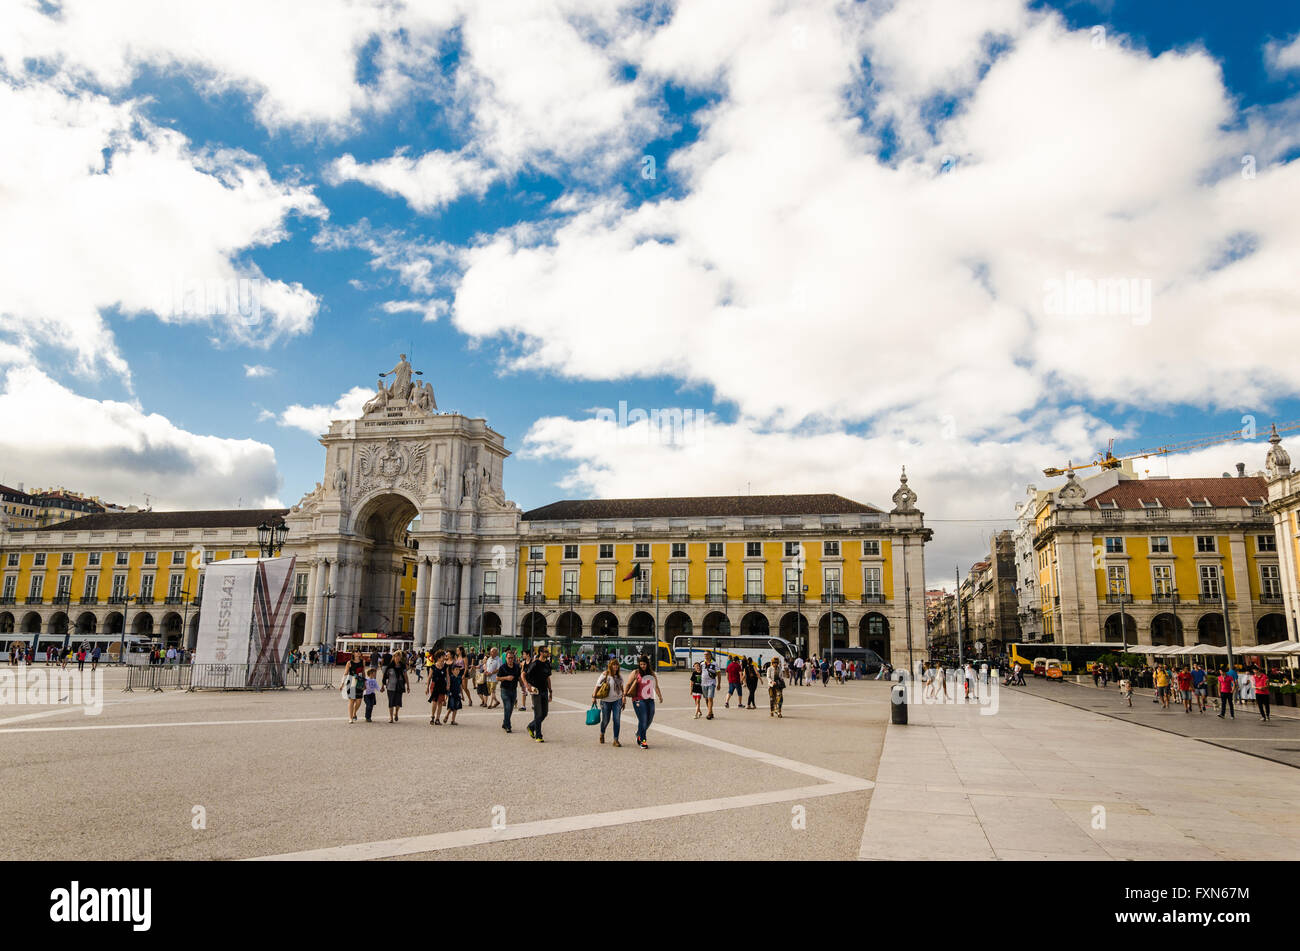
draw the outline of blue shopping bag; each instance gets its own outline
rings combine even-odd
[[[597,707],[594,705],[586,711],[586,725],[597,725],[600,721],[600,712]]]

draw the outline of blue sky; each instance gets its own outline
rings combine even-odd
[[[10,429],[0,478],[170,507],[291,504],[323,476],[314,426],[349,405],[406,351],[435,387],[440,408],[487,418],[513,451],[504,487],[524,509],[567,496],[832,491],[886,506],[904,464],[937,530],[931,573],[941,581],[951,560],[970,564],[1043,466],[1085,459],[1114,435],[1120,452],[1300,416],[1295,372],[1279,358],[1297,331],[1296,226],[1275,211],[1300,199],[1300,12],[1286,4],[954,2],[753,4],[745,20],[709,4],[536,0],[507,14],[472,4],[318,4],[267,12],[254,3],[182,12],[149,1],[65,2],[57,14],[31,1],[0,3],[0,113],[22,154],[0,162],[0,237],[10,273],[0,272],[0,406],[33,421]],[[258,294],[259,325],[223,313],[159,313],[171,289],[242,278]],[[1122,280],[1135,294],[1122,313],[1043,313],[1050,285],[1077,280]],[[685,435],[612,428],[593,419],[595,408],[637,407],[712,414]],[[1176,457],[1171,474],[1217,474],[1237,459],[1261,467],[1260,441]]]

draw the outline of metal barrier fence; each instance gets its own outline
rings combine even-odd
[[[333,665],[299,663],[290,667],[280,664],[204,664],[128,666],[125,693],[139,689],[159,692],[169,689],[190,691],[200,689],[240,690],[337,688],[344,668]]]

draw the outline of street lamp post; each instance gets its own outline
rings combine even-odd
[[[259,549],[262,558],[273,558],[279,555],[285,542],[288,530],[283,517],[278,515],[267,521],[262,522],[257,529]]]
[[[127,621],[129,613],[129,603],[136,598],[128,594],[124,594],[123,599],[123,610],[122,629],[120,633],[119,654],[119,662],[125,665],[126,661],[125,640],[127,629]]]

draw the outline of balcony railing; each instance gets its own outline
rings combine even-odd
[[[884,594],[863,594],[860,599],[860,603],[865,604],[882,604],[887,603]]]
[[[71,602],[71,596],[68,594],[56,594],[52,600],[53,605],[69,605]]]
[[[1283,603],[1283,597],[1279,594],[1261,594],[1258,599],[1260,604],[1279,605]]]
[[[534,593],[525,593],[523,597],[523,604],[543,604],[547,603],[546,595]]]
[[[293,600],[293,604],[306,604],[308,599],[306,594],[295,594]],[[171,599],[169,598],[167,603],[172,603]]]
[[[1200,604],[1219,604],[1221,600],[1220,595],[1216,592],[1212,593],[1202,592],[1198,596]]]
[[[164,599],[164,603],[167,605],[174,605],[183,604],[183,596],[179,595],[167,595]],[[294,603],[306,603],[306,599],[305,596],[295,596]]]
[[[1099,511],[1103,522],[1122,522],[1124,514],[1122,510],[1114,509],[1103,509]]]
[[[683,593],[670,593],[668,596],[668,602],[675,604],[686,604],[690,603],[690,598],[689,594]]]
[[[1106,598],[1107,603],[1114,604],[1122,603],[1126,604],[1133,603],[1133,596],[1129,593],[1109,593]]]
[[[1176,604],[1180,602],[1180,596],[1176,593],[1153,593],[1151,600],[1155,603]]]
[[[616,604],[616,595],[609,593],[597,593],[594,598],[594,603],[599,604]]]
[[[1211,508],[1201,507],[1194,507],[1191,509],[1192,521],[1209,521],[1214,519],[1216,514],[1215,510]]]
[[[196,607],[201,606],[202,596],[201,594],[192,599],[191,605]]]
[[[125,604],[129,600],[127,595],[114,594],[109,596],[108,600],[108,604],[112,605]]]
[[[801,604],[806,603],[806,596],[802,594],[786,593],[782,595],[782,604]]]
[[[633,593],[631,596],[631,603],[639,603],[643,604],[650,603],[654,600],[653,595],[647,592],[648,593]]]
[[[11,605],[15,604],[16,600],[15,596],[9,595],[7,596],[0,596],[0,605]]]
[[[499,594],[482,594],[479,599],[479,603],[490,604],[500,604],[500,598]]]
[[[705,596],[705,604],[727,604],[727,595],[724,593],[707,593]]]
[[[43,603],[43,596],[39,595],[29,595],[25,600],[26,605],[36,604],[38,605]]]
[[[146,596],[139,596],[136,600],[137,604],[142,605],[152,605],[156,602],[154,596],[150,595]]]
[[[766,595],[759,593],[746,593],[743,597],[743,603],[748,604],[765,604],[767,600]]]
[[[567,593],[560,595],[558,600],[560,604],[572,605],[581,603],[581,596],[576,594]]]
[[[1146,519],[1153,520],[1169,520],[1169,510],[1165,508],[1161,507],[1159,508],[1149,508],[1145,509]]]
[[[845,603],[845,596],[840,593],[823,593],[822,602],[828,604],[841,604]]]

